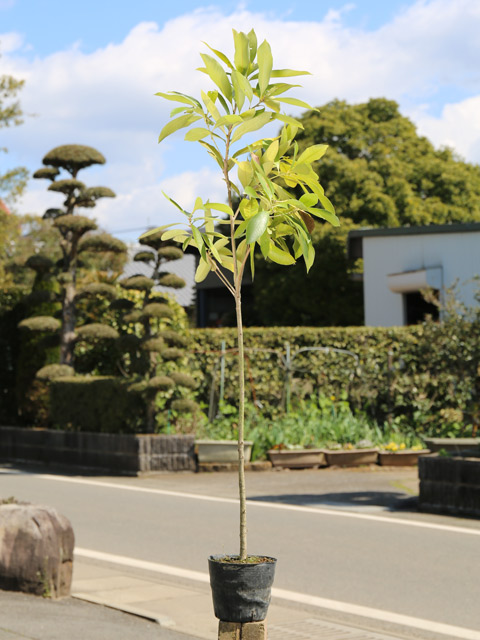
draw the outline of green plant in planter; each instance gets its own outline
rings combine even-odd
[[[234,46],[233,62],[223,53],[210,47],[210,53],[201,53],[204,66],[200,69],[215,87],[201,93],[201,100],[179,92],[157,93],[163,98],[178,104],[171,114],[171,119],[161,130],[159,142],[180,129],[188,128],[185,139],[202,145],[218,166],[225,184],[226,204],[197,198],[191,212],[166,196],[186,217],[186,226],[181,230],[163,227],[163,240],[172,239],[197,249],[200,256],[195,278],[200,283],[212,270],[235,299],[238,346],[238,442],[240,517],[240,548],[238,559],[241,563],[248,563],[244,458],[244,415],[245,403],[244,358],[241,295],[242,278],[248,261],[254,276],[254,252],[257,247],[265,259],[283,265],[291,265],[303,258],[308,272],[314,260],[314,248],[311,236],[317,218],[338,226],[339,222],[311,165],[326,153],[327,145],[314,145],[299,153],[295,137],[302,125],[298,120],[281,112],[284,104],[311,109],[310,105],[298,99],[284,96],[294,85],[284,82],[284,78],[301,75],[309,72],[274,68],[270,45],[265,41],[258,46],[254,30],[247,34],[233,30]],[[279,135],[255,140],[249,135],[277,121],[283,125]]]

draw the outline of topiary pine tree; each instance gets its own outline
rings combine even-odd
[[[35,172],[33,177],[39,179],[48,179],[51,183],[47,190],[59,193],[65,196],[62,208],[51,208],[46,211],[43,217],[50,220],[58,232],[62,258],[53,266],[58,286],[61,306],[59,330],[60,344],[60,364],[74,366],[74,344],[81,339],[91,341],[119,337],[110,327],[98,326],[95,322],[87,329],[76,331],[77,319],[76,307],[79,297],[92,296],[102,297],[115,295],[115,288],[89,287],[77,290],[78,269],[85,263],[92,260],[92,254],[126,255],[126,247],[123,242],[105,233],[93,234],[97,227],[96,222],[90,218],[77,213],[79,208],[94,208],[97,200],[106,197],[115,197],[114,191],[106,187],[88,187],[77,178],[79,171],[95,164],[105,164],[105,157],[94,148],[82,145],[64,145],[55,148],[48,152],[43,159],[44,166]],[[21,326],[34,331],[37,324],[44,322],[44,318],[28,318]],[[70,177],[62,178],[61,170],[67,172]]]
[[[147,407],[147,431],[152,432],[156,430],[157,397],[159,393],[163,394],[164,405],[167,410],[173,409],[176,414],[194,413],[197,409],[196,403],[188,397],[189,391],[197,387],[194,378],[181,370],[181,361],[188,346],[188,338],[181,332],[175,317],[175,311],[167,296],[154,292],[154,286],[160,286],[175,289],[183,288],[186,283],[182,278],[165,270],[165,264],[183,257],[183,252],[171,242],[161,241],[161,234],[153,234],[141,241],[146,248],[137,252],[134,257],[134,261],[150,265],[151,271],[149,278],[142,274],[135,275],[122,281],[121,286],[127,291],[137,292],[141,297],[140,308],[133,308],[126,299],[115,301],[114,307],[122,307],[128,311],[122,316],[128,332],[119,340],[129,357],[130,364],[137,363],[136,367],[130,367],[131,373],[135,372],[141,376],[131,384],[132,392],[140,392],[145,399]],[[135,335],[135,327],[139,328]]]

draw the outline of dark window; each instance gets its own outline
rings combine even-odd
[[[435,320],[439,320],[439,307],[431,302],[426,301],[423,295],[420,291],[404,294],[405,323],[408,325],[418,324],[424,321],[426,316],[429,315]],[[438,298],[438,290],[434,293]]]

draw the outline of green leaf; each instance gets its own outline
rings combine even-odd
[[[229,215],[229,216],[233,216],[234,215],[232,209],[227,205],[223,203],[218,203],[206,202],[204,205],[205,210],[209,209],[213,209],[218,210]]]
[[[191,109],[187,109],[183,106],[181,106],[173,109],[172,110],[170,113],[170,118],[172,118],[180,113],[192,113],[193,110]]]
[[[298,163],[305,163],[310,164],[320,159],[326,152],[328,148],[328,145],[322,144],[313,145],[304,150],[298,159]]]
[[[236,104],[239,111],[242,109],[245,99],[245,94],[240,78],[244,78],[237,70],[231,72],[231,79],[234,90],[234,99]]]
[[[179,102],[190,105],[195,105],[200,106],[200,104],[197,100],[192,97],[176,92],[171,92],[167,93],[157,92],[155,95],[171,101]]]
[[[306,256],[304,252],[303,256],[305,261],[307,273],[308,273],[310,269],[313,264],[315,257],[315,250],[313,244],[310,243],[308,246],[308,251]]]
[[[223,107],[227,114],[230,114],[230,110],[228,105],[220,92],[218,95],[218,99]]]
[[[270,45],[265,39],[258,49],[257,54],[258,67],[259,67],[258,79],[260,92],[260,97],[263,97],[269,83],[272,71],[273,63],[273,59]]]
[[[243,187],[245,188],[251,183],[254,174],[253,169],[249,161],[243,161],[238,163],[238,178]]]
[[[261,184],[265,194],[269,197],[270,201],[274,199],[274,193],[273,184],[268,178],[264,178],[258,171],[256,171],[256,175]]]
[[[286,123],[302,129],[304,128],[302,123],[298,120],[290,116],[289,116],[282,114],[273,114],[273,117],[276,119]]]
[[[199,127],[195,128],[189,130],[185,135],[185,141],[198,141],[210,135],[211,131],[205,128]]]
[[[330,212],[334,214],[335,214],[335,210],[333,205],[329,199],[324,195],[320,196],[319,195],[319,199],[325,209]]]
[[[249,186],[245,187],[245,194],[250,196],[251,197],[256,199],[258,196],[257,192],[256,192],[252,187]]]
[[[248,220],[245,220],[240,223],[235,231],[234,236],[235,239],[242,237],[245,232],[248,222]]]
[[[201,233],[197,227],[193,225],[191,227],[193,237],[195,241],[197,247],[201,255],[205,260],[206,258],[206,253],[204,241]]]
[[[252,281],[254,280],[255,270],[254,248],[254,244],[251,248],[250,255],[250,268]]]
[[[170,223],[172,224],[165,225],[152,229],[150,229],[142,234],[139,238],[140,239],[146,238],[161,231],[165,229],[168,229],[173,226],[177,226],[182,223]],[[178,230],[174,230],[177,232],[178,234]]]
[[[288,252],[281,249],[272,242],[271,241],[269,248],[268,254],[268,258],[274,262],[283,265],[290,265],[295,264],[295,260],[293,256]]]
[[[162,234],[161,239],[167,241],[165,240],[170,240],[182,233],[177,229],[169,229]],[[147,231],[147,234],[143,234],[140,238],[147,237],[148,233]],[[186,234],[181,234],[184,235]]]
[[[269,219],[269,215],[268,211],[261,211],[249,219],[246,229],[246,243],[251,244],[255,242],[260,238],[267,228]]]
[[[253,96],[253,90],[247,78],[242,74],[235,70],[236,71],[232,71],[231,77],[237,96],[237,92],[240,92],[244,94],[251,103]],[[241,101],[242,106],[238,105],[240,110],[243,105],[243,101]]]
[[[227,99],[231,102],[232,96],[231,85],[227,75],[222,66],[218,63],[216,59],[206,54],[201,53],[201,57],[205,64],[207,72],[212,80],[219,88]]]
[[[271,243],[270,236],[267,229],[259,239],[259,244],[262,254],[265,258],[268,257],[268,253],[270,249],[270,241]]]
[[[203,91],[201,93],[202,99],[208,111],[216,121],[221,117],[220,113],[217,108],[214,102],[210,97],[208,94]]]
[[[206,148],[211,156],[215,159],[222,170],[223,170],[223,165],[224,165],[222,156],[221,155],[217,149],[212,145],[208,143],[203,140],[199,140],[199,143]]]
[[[313,215],[320,218],[325,220],[331,224],[336,227],[340,226],[340,222],[337,216],[333,213],[324,209],[312,208],[308,208],[307,211]]]
[[[220,59],[231,69],[233,70],[234,68],[233,64],[230,61],[227,56],[220,51],[217,50],[213,48],[207,43],[203,41],[203,45],[204,44]]]
[[[301,100],[294,98],[277,98],[278,101],[284,103],[290,104],[296,106],[303,107],[310,110],[313,110],[313,107],[307,103]]]
[[[312,193],[306,193],[301,196],[299,200],[305,207],[313,207],[317,204],[318,200],[318,196]]]
[[[202,210],[203,208],[203,202],[201,197],[197,197],[193,208],[192,213],[198,210]]]
[[[195,282],[199,283],[203,281],[211,270],[210,264],[201,257],[195,274]]]
[[[278,138],[270,143],[262,158],[262,165],[266,162],[275,162],[278,153],[279,147],[279,143]]]
[[[277,113],[279,113],[281,108],[280,104],[277,101],[270,98],[263,98],[263,103],[273,111]]]
[[[249,43],[248,37],[242,32],[238,32],[234,29],[232,29],[233,33],[235,50],[234,57],[235,68],[242,74],[246,72],[250,64]]]
[[[223,115],[215,124],[215,128],[226,125],[229,126],[235,125],[243,122],[243,118],[239,115]]]
[[[311,73],[307,71],[302,71],[287,69],[279,69],[277,70],[272,70],[271,75],[271,77],[291,77],[303,75],[311,75]]]
[[[250,61],[252,64],[254,60],[257,52],[257,39],[256,34],[253,28],[250,31],[247,36],[249,41],[250,57]]]
[[[241,200],[239,207],[241,214],[246,221],[258,212],[259,205],[257,199],[249,199],[245,198]]]
[[[261,128],[271,121],[273,115],[269,112],[261,112],[251,119],[246,121],[239,125],[234,134],[232,138],[232,143],[236,142],[244,135],[253,131],[257,130]]]
[[[188,216],[190,215],[187,211],[182,208],[179,204],[164,192],[162,190],[162,194],[177,208],[184,214]]]
[[[168,122],[163,128],[159,136],[158,141],[159,143],[168,136],[180,129],[186,127],[196,121],[200,119],[200,116],[193,116],[190,114],[186,114]]]
[[[280,83],[275,83],[270,85],[267,92],[269,97],[273,97],[284,93],[292,88],[300,87],[301,85],[294,84]]]

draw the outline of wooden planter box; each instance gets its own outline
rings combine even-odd
[[[4,461],[13,461],[49,464],[71,468],[86,468],[122,474],[133,474],[156,471],[195,471],[194,435],[117,434],[77,432],[43,429],[33,429],[18,427],[0,427],[0,459]]]
[[[391,451],[380,451],[378,454],[378,464],[385,466],[414,466],[418,464],[419,457],[429,454],[430,450],[429,449],[415,451],[411,450],[405,450],[393,452]]]
[[[268,450],[268,456],[273,466],[283,468],[316,468],[326,465],[326,461],[324,451],[320,449],[279,450]]]
[[[237,441],[231,440],[206,440],[195,440],[195,452],[197,456],[199,464],[208,463],[238,463],[238,445]],[[253,442],[249,441],[245,441],[244,445],[245,459],[246,464],[250,461]]]
[[[348,467],[374,464],[377,462],[378,454],[378,449],[372,447],[372,449],[332,450],[325,450],[325,455],[328,466],[335,466]]]
[[[436,454],[419,458],[419,476],[420,482],[419,505],[420,510],[437,513],[445,513],[456,515],[480,517],[480,512],[480,452],[476,458],[468,454],[445,456]]]

